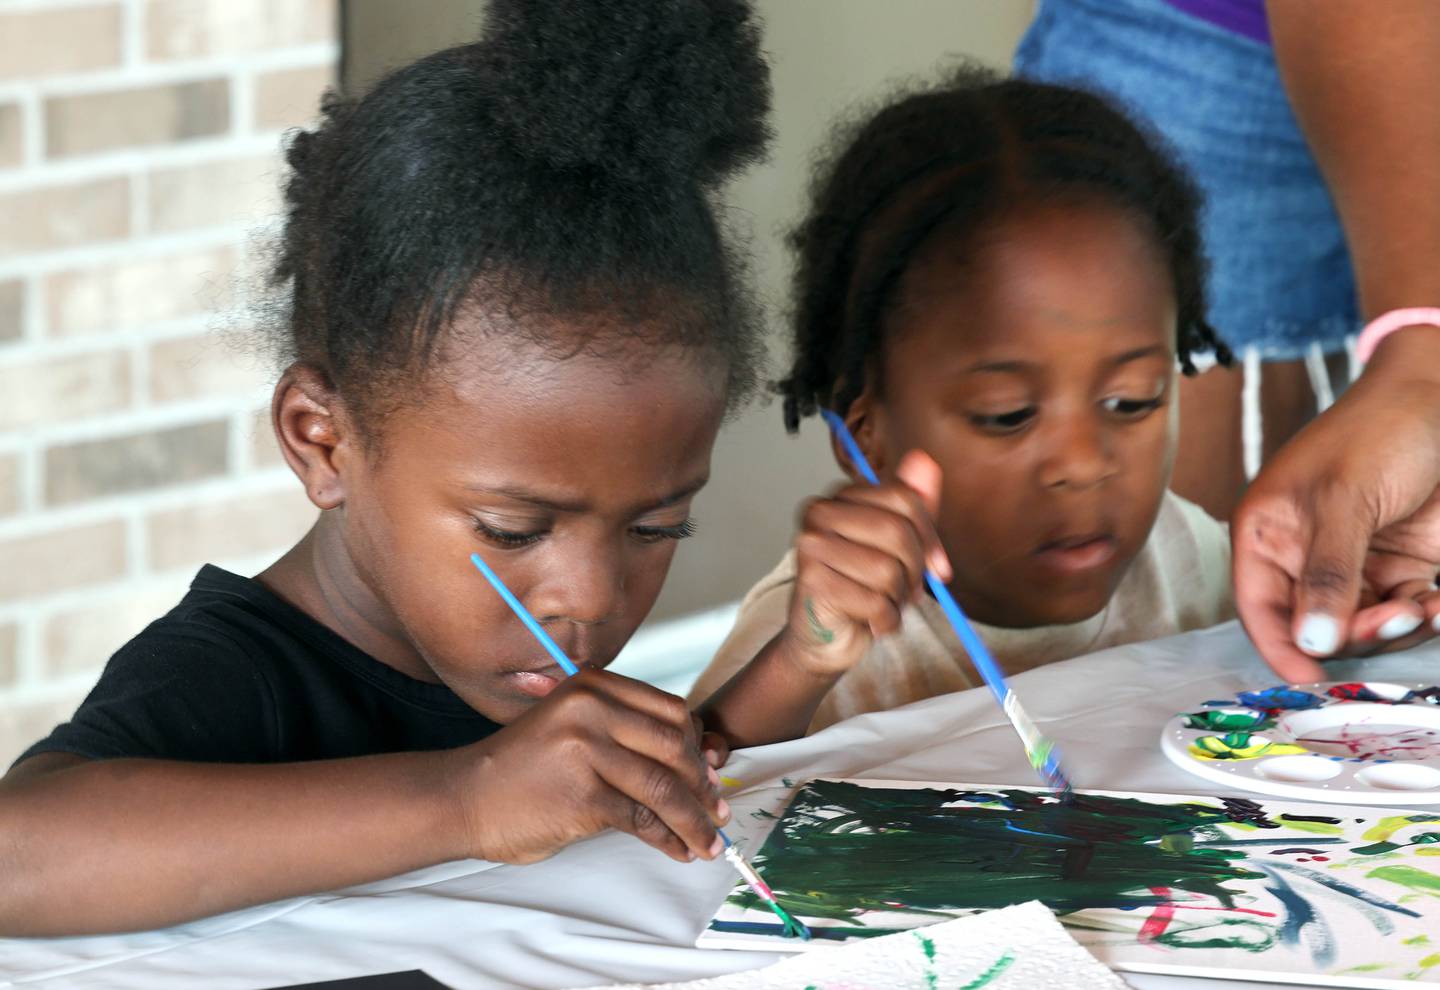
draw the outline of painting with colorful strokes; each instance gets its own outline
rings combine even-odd
[[[885,781],[813,780],[801,786],[752,860],[786,908],[810,927],[815,938],[807,944],[783,938],[768,911],[741,886],[719,907],[698,946],[800,951],[893,933],[1031,900],[1046,904],[1076,939],[1113,970],[1356,987],[1390,987],[1440,981],[1440,813],[1237,798],[1081,791],[1068,803],[1039,788]]]
[[[1290,798],[1361,804],[1440,805],[1440,687],[1370,682],[1328,682],[1241,692],[1234,699],[1208,699],[1170,719],[1161,731],[1161,750],[1180,768],[1221,785]]]

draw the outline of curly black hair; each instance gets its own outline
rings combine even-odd
[[[861,393],[881,354],[887,318],[903,274],[932,234],[963,239],[1026,203],[1068,195],[1103,199],[1146,219],[1169,263],[1178,310],[1177,355],[1186,374],[1195,372],[1192,355],[1212,350],[1220,362],[1230,364],[1231,354],[1205,319],[1205,264],[1198,229],[1199,191],[1156,141],[1102,97],[1077,89],[1011,78],[965,63],[934,86],[902,94],[836,133],[833,153],[816,167],[808,215],[789,237],[798,258],[793,287],[793,367],[775,389],[784,397],[784,421],[791,432],[821,405],[843,413]]]
[[[762,350],[759,309],[747,292],[748,275],[718,216],[714,196],[721,183],[763,156],[769,139],[770,78],[748,0],[492,0],[480,41],[435,53],[389,75],[360,100],[327,93],[319,126],[293,135],[288,148],[287,219],[269,284],[287,297],[278,343],[288,357],[320,368],[347,399],[376,411],[378,395],[408,392],[433,363],[447,330],[462,307],[505,316],[483,332],[524,335],[560,358],[629,334],[644,350],[672,344],[710,350],[728,363],[732,406],[753,387]],[[568,317],[570,327],[542,317]]]

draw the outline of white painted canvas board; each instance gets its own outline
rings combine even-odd
[[[1300,803],[1259,798],[1083,791],[1070,809],[1060,809],[1053,794],[1031,787],[856,780],[810,782],[800,788],[760,849],[746,851],[788,908],[821,936],[806,944],[764,932],[775,919],[737,886],[697,942],[702,946],[801,952],[853,941],[843,929],[909,929],[1035,897],[1051,906],[1075,939],[1112,970],[1334,986],[1390,988],[1440,982],[1440,812]],[[1096,891],[1118,891],[1109,906],[1086,906],[1103,896]]]

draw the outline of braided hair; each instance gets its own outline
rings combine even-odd
[[[287,218],[269,283],[286,299],[273,329],[281,352],[319,368],[350,402],[375,412],[397,396],[418,394],[417,381],[431,366],[457,312],[472,309],[497,319],[481,320],[482,333],[522,335],[560,358],[630,337],[640,343],[627,357],[670,344],[707,350],[727,363],[732,407],[753,386],[762,352],[760,311],[747,291],[746,271],[716,214],[715,195],[725,181],[763,156],[768,139],[769,78],[749,0],[491,0],[481,40],[433,54],[389,75],[360,100],[328,93],[318,127],[294,134],[288,147]]]
[[[1206,267],[1198,229],[1199,191],[1156,141],[1103,98],[1082,90],[1004,77],[966,64],[936,85],[900,96],[837,133],[834,152],[817,167],[808,215],[789,237],[798,258],[793,287],[793,366],[778,386],[789,431],[822,406],[844,412],[855,401],[881,357],[886,325],[903,274],[929,239],[942,229],[947,237],[967,238],[1024,204],[1071,195],[1110,202],[1147,222],[1169,266],[1177,307],[1177,356],[1185,373],[1194,374],[1193,355],[1211,351],[1222,364],[1232,357],[1204,316]]]

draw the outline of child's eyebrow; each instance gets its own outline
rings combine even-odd
[[[1112,366],[1119,366],[1140,359],[1155,356],[1164,358],[1168,356],[1168,349],[1162,345],[1151,345],[1127,351],[1113,358],[1111,362]]]
[[[467,491],[499,496],[557,512],[577,513],[587,511],[591,506],[583,500],[570,500],[546,496],[522,487],[509,485],[493,486],[476,484],[466,486]],[[633,511],[637,514],[673,505],[697,493],[709,480],[708,474],[655,501],[636,506]]]
[[[1003,361],[981,361],[964,369],[966,373],[1022,373],[1039,367],[1038,363],[1022,360],[1007,360]],[[1124,352],[1110,359],[1109,363],[1113,368],[1127,363],[1149,357],[1166,357],[1168,353],[1167,348],[1162,345],[1151,345]]]

